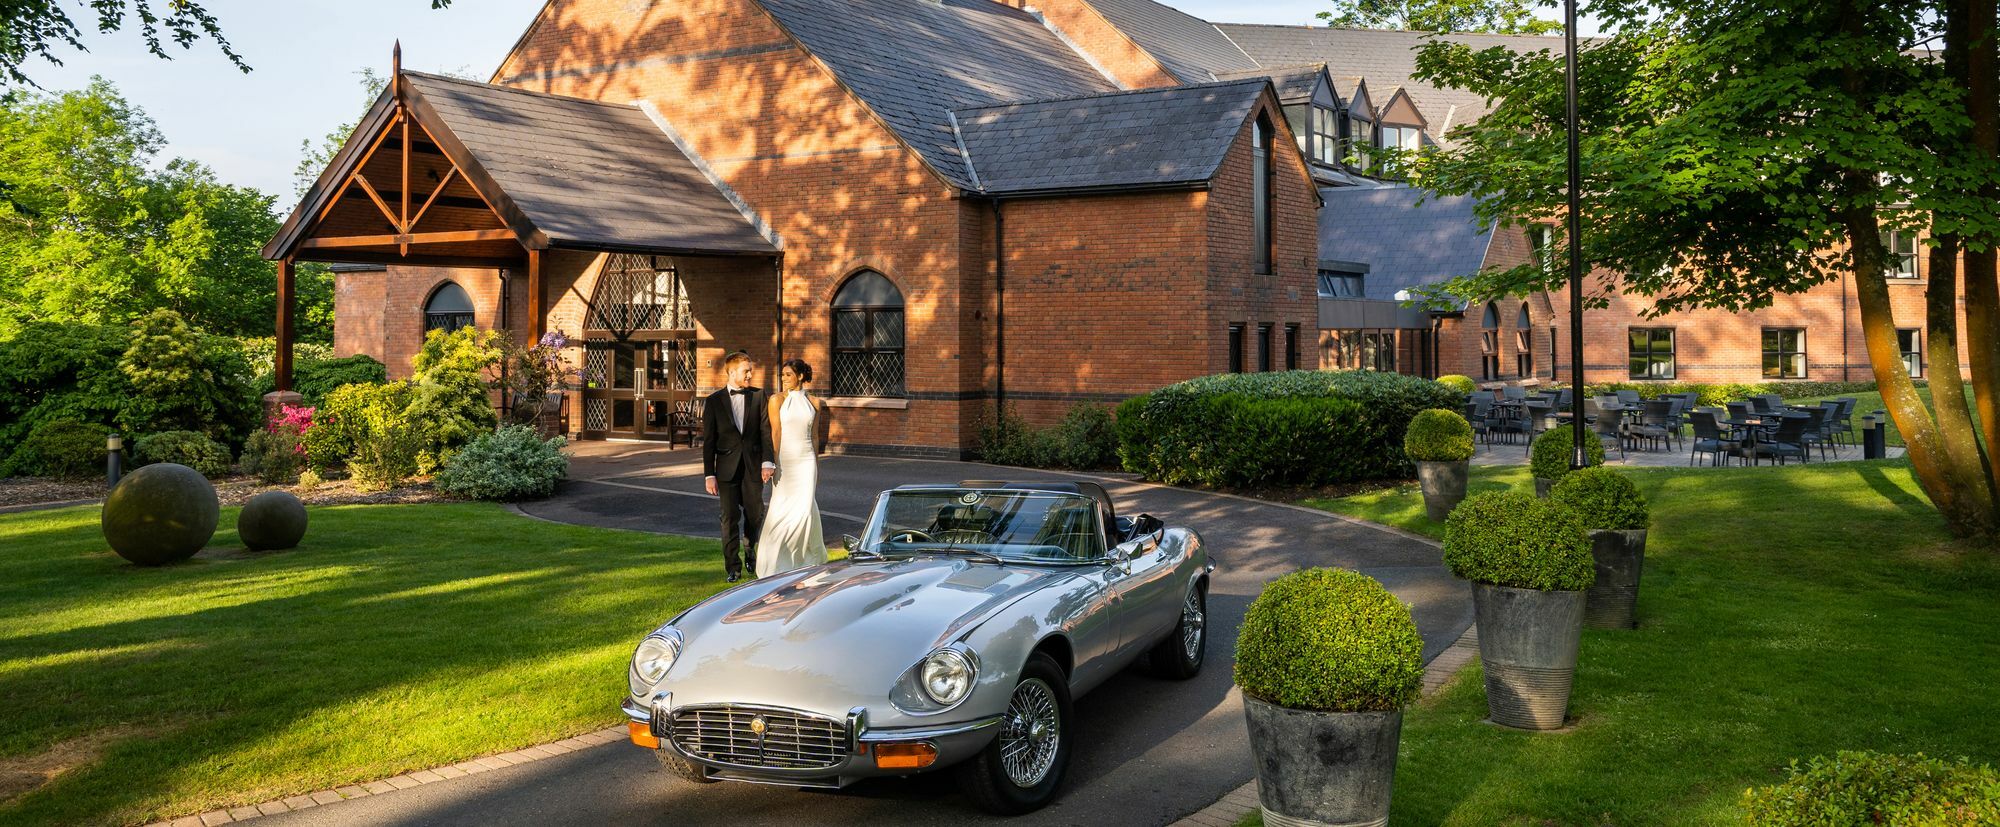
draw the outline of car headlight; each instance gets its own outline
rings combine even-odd
[[[680,653],[680,642],[672,636],[648,636],[638,647],[633,657],[630,672],[631,693],[635,696],[644,696],[662,681]]]
[[[974,670],[972,664],[963,654],[951,649],[941,649],[928,656],[923,662],[919,671],[919,685],[924,694],[933,702],[947,706],[957,703],[968,694],[974,682]]]

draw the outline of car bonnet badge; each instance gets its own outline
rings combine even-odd
[[[749,723],[750,730],[752,734],[762,737],[765,733],[768,726],[766,719],[761,716],[757,716],[752,718]]]
[[[980,499],[980,494],[976,492],[965,492],[957,499],[961,504],[968,505],[976,504]]]

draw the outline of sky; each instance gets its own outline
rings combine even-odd
[[[61,51],[62,67],[36,60],[24,68],[46,90],[81,88],[94,76],[103,76],[152,119],[168,141],[159,161],[177,157],[199,161],[214,169],[222,180],[279,196],[281,208],[293,201],[293,175],[305,139],[316,142],[332,130],[359,117],[367,106],[358,73],[365,66],[386,73],[393,43],[400,38],[406,68],[487,78],[540,10],[544,0],[456,0],[452,7],[433,11],[428,0],[206,0],[228,39],[254,71],[245,74],[235,69],[207,39],[185,51],[169,45],[170,62],[148,55],[134,31],[85,37],[88,52]],[[1203,19],[1244,23],[1311,24],[1316,13],[1331,6],[1326,0],[1170,0],[1170,4]],[[80,2],[63,2],[73,15],[86,14]],[[80,20],[81,28],[92,31],[94,19]]]

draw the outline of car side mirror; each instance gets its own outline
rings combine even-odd
[[[851,553],[860,548],[861,542],[858,537],[848,534],[843,534],[841,537],[844,549]]]

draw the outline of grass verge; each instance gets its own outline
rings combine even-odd
[[[306,542],[296,550],[265,554],[243,553],[234,533],[235,509],[226,509],[211,548],[189,563],[158,569],[137,569],[108,551],[99,533],[97,507],[0,515],[0,752],[0,768],[54,777],[0,805],[0,822],[31,824],[136,823],[301,794],[563,738],[617,723],[628,656],[642,635],[680,609],[723,587],[714,542],[542,523],[489,504],[335,506],[313,510]]]
[[[2000,635],[2000,569],[1991,550],[1951,543],[1902,462],[1887,461],[1762,468],[1630,470],[1629,475],[1647,496],[1654,513],[1640,600],[1641,628],[1625,632],[1586,631],[1571,707],[1574,732],[1524,735],[1485,724],[1485,697],[1477,665],[1409,712],[1403,732],[1393,824],[1741,824],[1740,797],[1746,787],[1776,782],[1788,760],[1843,749],[1919,752],[2000,763]],[[1438,537],[1442,527],[1427,521],[1414,484],[1305,504]],[[1471,492],[1532,485],[1525,467],[1473,468]]]
[[[1851,396],[1856,399],[1853,424],[1857,432],[1855,439],[1859,441],[1860,417],[1885,408],[1880,391],[1867,392],[1789,400],[1796,404],[1815,404],[1821,401],[1847,396]],[[1884,436],[1886,444],[1896,446],[1904,445],[1904,440],[1899,430],[1891,425]],[[1931,407],[1932,398],[1930,386],[1926,385],[1915,389],[1927,410]],[[1973,414],[1974,429],[1978,427],[1978,416],[1975,410]],[[1967,384],[1966,395],[1969,400],[1972,396],[1972,388]]]

